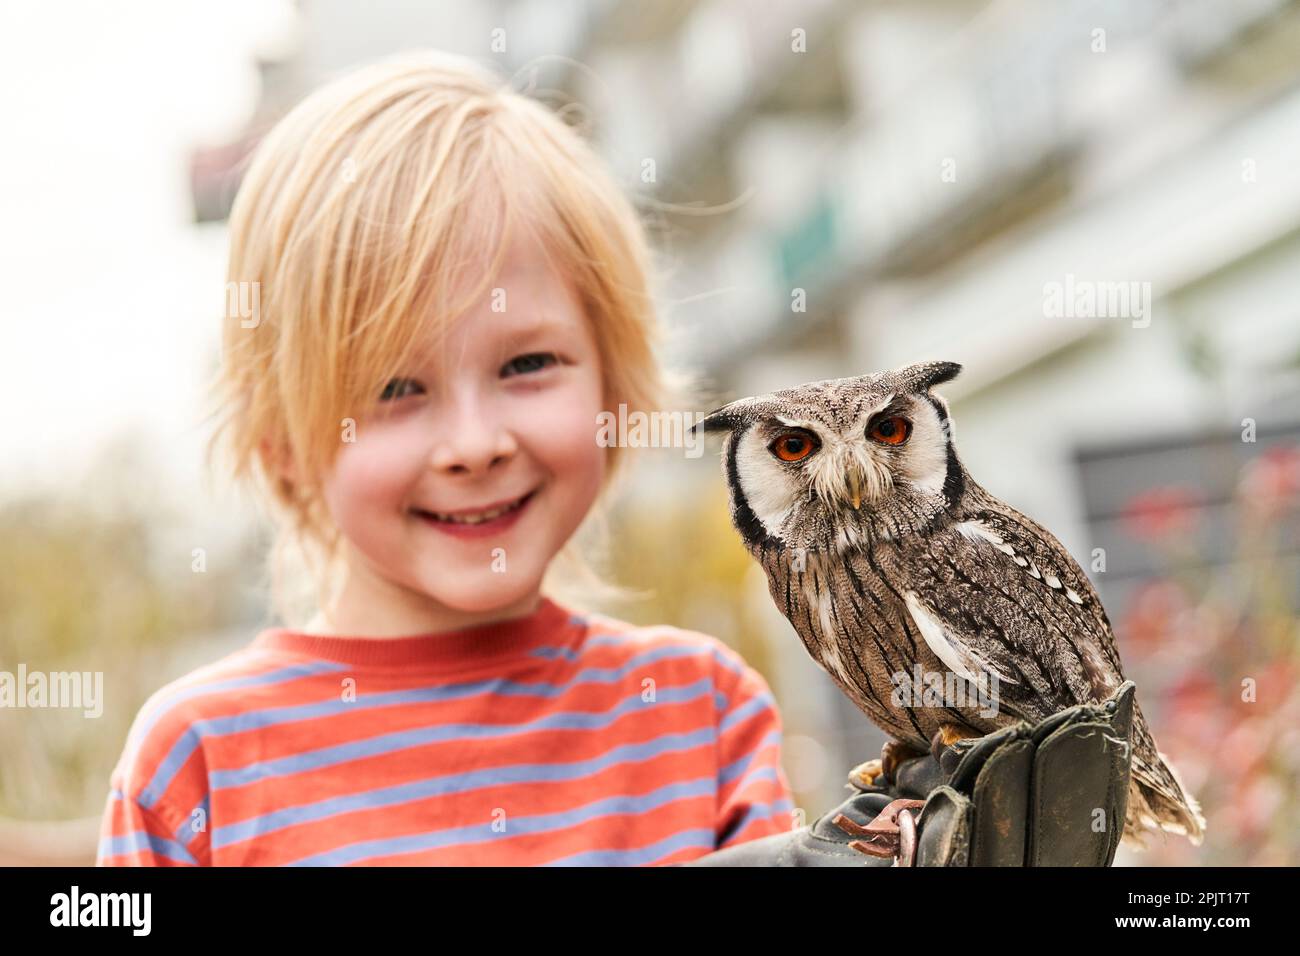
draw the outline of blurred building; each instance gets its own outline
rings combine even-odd
[[[613,4],[587,35],[573,79],[580,101],[601,105],[599,130],[612,163],[670,219],[664,310],[678,332],[675,359],[703,370],[726,398],[931,359],[959,360],[966,372],[949,387],[963,459],[981,484],[1052,528],[1085,566],[1104,548],[1105,571],[1093,574],[1117,620],[1133,590],[1167,562],[1122,520],[1132,499],[1154,486],[1177,485],[1203,520],[1196,561],[1231,562],[1229,498],[1241,462],[1300,437],[1300,304],[1293,287],[1300,270],[1300,6],[1289,2],[903,3],[713,1],[665,5]],[[830,695],[841,712],[824,796],[834,793],[840,766],[870,756],[869,733],[822,676],[801,666],[792,630],[773,611],[770,638],[794,650],[781,653],[782,704],[797,724],[804,702]],[[1300,593],[1300,530],[1293,525],[1286,551],[1292,597]],[[695,468],[682,481],[718,481],[713,470]],[[658,486],[660,495],[691,497],[687,488]]]

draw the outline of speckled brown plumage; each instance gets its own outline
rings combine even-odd
[[[1033,722],[1077,703],[1105,700],[1124,679],[1112,627],[1087,576],[1051,532],[982,489],[965,470],[957,454],[947,404],[930,390],[961,370],[954,363],[928,363],[885,373],[809,384],[731,403],[706,417],[703,428],[727,433],[723,456],[734,524],[767,575],[772,598],[794,627],[810,654],[873,722],[907,747],[925,751],[943,723],[980,736],[1021,718]],[[1154,742],[1139,709],[1134,712],[1133,764],[1126,837],[1157,827],[1184,833],[1198,843],[1205,823]],[[990,716],[971,694],[964,706],[905,706],[894,695],[902,674],[913,674],[917,665],[925,673],[959,674],[971,689],[984,680],[996,690],[997,712]],[[805,437],[812,449],[796,461],[785,461],[777,451],[803,453]]]

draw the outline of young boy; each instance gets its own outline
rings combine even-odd
[[[320,594],[310,623],[264,630],[249,646],[162,688],[141,708],[112,779],[99,850],[100,865],[638,865],[675,863],[790,828],[792,803],[780,762],[780,719],[766,683],[733,651],[712,637],[667,626],[641,627],[569,608],[543,593],[547,573],[613,478],[625,452],[596,442],[598,415],[604,409],[653,410],[659,397],[646,244],[633,210],[583,141],[552,113],[457,57],[408,53],[356,71],[313,93],[284,118],[257,148],[232,211],[230,281],[246,307],[225,318],[217,436],[230,453],[232,474],[261,488],[279,528],[277,552],[292,544],[309,559]]]

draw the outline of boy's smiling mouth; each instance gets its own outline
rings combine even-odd
[[[447,512],[413,508],[412,513],[440,530],[460,536],[501,531],[516,521],[525,507],[535,495],[538,489],[534,489],[521,497],[500,501],[481,508],[456,510]]]

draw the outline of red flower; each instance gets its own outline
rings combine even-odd
[[[1141,586],[1128,605],[1122,631],[1127,643],[1144,653],[1161,644],[1167,635],[1176,628],[1177,622],[1188,612],[1189,604],[1182,588],[1170,581],[1158,579]]]
[[[1157,539],[1188,531],[1197,524],[1199,497],[1193,489],[1176,486],[1167,486],[1150,489],[1133,496],[1123,509],[1122,518],[1130,533],[1141,539]]]
[[[1173,705],[1196,711],[1205,711],[1217,709],[1221,706],[1220,682],[1202,668],[1185,672],[1176,679],[1168,691],[1168,697]]]
[[[1292,446],[1281,446],[1269,449],[1243,466],[1238,483],[1238,492],[1244,502],[1258,510],[1269,511],[1281,509],[1300,496],[1300,448]]]

